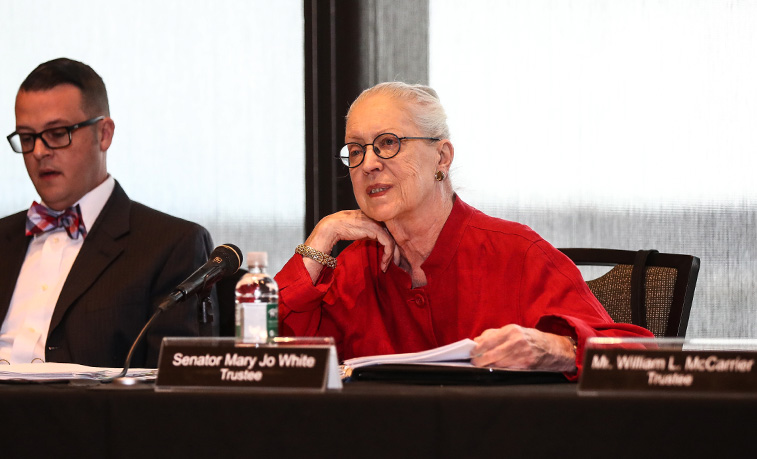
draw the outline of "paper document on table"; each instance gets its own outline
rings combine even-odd
[[[47,381],[70,380],[103,380],[114,377],[121,373],[122,369],[116,368],[93,367],[67,363],[26,363],[22,364],[0,365],[0,381]],[[157,369],[130,369],[126,376],[141,378],[148,380],[154,379],[157,374]]]
[[[462,361],[469,362],[471,351],[475,348],[476,344],[472,339],[464,339],[457,342],[422,352],[397,354],[392,354],[360,357],[347,360],[343,363],[345,367],[353,368],[358,368],[370,365],[383,364],[402,364],[459,362]]]
[[[348,381],[374,381],[425,384],[520,384],[564,382],[568,381],[562,373],[527,370],[476,367],[471,362],[471,353],[476,344],[472,339],[465,339],[448,345],[422,352],[371,356],[349,359],[341,366],[342,378]]]

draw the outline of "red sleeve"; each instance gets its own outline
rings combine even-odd
[[[583,349],[587,338],[600,336],[609,337],[653,337],[652,333],[641,327],[629,324],[615,324],[602,305],[592,294],[574,263],[566,256],[544,241],[539,241],[530,248],[526,255],[521,286],[520,307],[526,319],[523,323],[532,324],[538,330],[558,335],[572,337],[577,343],[576,363],[578,373],[566,375],[571,379],[577,379],[583,367]]]
[[[301,255],[295,254],[274,278],[279,287],[279,324],[281,336],[315,336],[321,319],[321,308],[322,302],[333,281],[333,269],[324,267],[317,284],[313,285],[310,275],[304,265]]]

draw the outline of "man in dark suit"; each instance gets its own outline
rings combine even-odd
[[[13,150],[22,156],[28,173],[41,199],[31,209],[0,219],[0,322],[0,361],[19,363],[38,361],[70,362],[93,366],[122,367],[130,346],[161,300],[196,269],[207,261],[212,245],[208,232],[199,225],[164,214],[132,201],[107,171],[106,153],[111,144],[115,127],[110,115],[104,82],[90,67],[77,61],[61,58],[39,65],[22,84],[15,99],[16,131],[7,137]],[[212,326],[198,324],[198,300],[194,297],[158,317],[131,362],[132,367],[156,367],[161,338],[165,336],[193,336],[212,333]]]

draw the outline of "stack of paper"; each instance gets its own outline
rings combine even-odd
[[[28,363],[24,364],[0,365],[0,381],[47,381],[70,380],[105,380],[116,376],[123,370],[119,368],[112,368],[92,367],[67,363]],[[126,376],[148,379],[154,379],[157,374],[157,369],[130,369]]]
[[[475,348],[476,344],[472,339],[465,339],[460,341],[426,351],[413,353],[369,356],[350,359],[344,362],[345,367],[353,368],[358,368],[371,365],[382,364],[405,364],[432,363],[461,364],[470,366],[470,353]]]
[[[523,384],[568,382],[567,378],[560,372],[555,372],[479,367],[474,366],[471,362],[471,353],[477,344],[472,339],[465,339],[448,345],[422,352],[361,357],[346,360],[341,368],[343,379],[350,380],[392,382],[441,385],[478,384]]]

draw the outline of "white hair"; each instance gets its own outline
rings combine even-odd
[[[417,127],[421,130],[424,136],[434,137],[448,140],[450,136],[446,113],[435,90],[427,86],[400,82],[383,82],[363,91],[351,105],[346,116],[348,121],[352,110],[358,103],[368,97],[379,94],[383,94],[408,103],[412,118]]]

